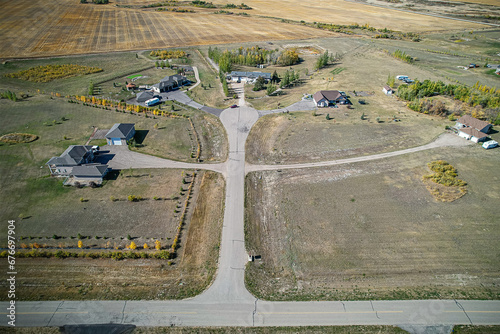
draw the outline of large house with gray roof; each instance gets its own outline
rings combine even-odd
[[[135,134],[135,124],[129,123],[115,123],[105,136],[108,145],[127,145],[128,140],[132,139]]]
[[[177,75],[167,76],[160,81],[160,82],[152,86],[153,91],[156,93],[166,92],[175,89],[184,85],[188,83],[189,82],[186,77],[183,76],[179,74],[175,74]]]
[[[77,181],[82,184],[86,184],[92,181],[96,184],[102,183],[103,178],[109,170],[108,166],[104,164],[94,162],[95,158],[95,151],[92,146],[86,145],[71,145],[58,157],[51,158],[46,164],[48,167],[52,176],[61,177],[66,177],[64,184],[75,184]]]
[[[80,165],[91,163],[94,159],[94,151],[92,150],[92,146],[82,145],[71,145],[58,157],[53,157],[46,163],[47,164],[52,175],[57,176],[69,176],[72,172],[74,167]]]

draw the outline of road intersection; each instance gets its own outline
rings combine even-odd
[[[142,159],[134,152],[122,159],[117,155],[114,167],[123,169],[132,167],[206,169],[222,173],[226,180],[225,211],[217,275],[211,286],[199,296],[179,301],[56,301],[16,302],[17,326],[60,326],[70,324],[131,324],[139,326],[279,326],[338,325],[397,325],[415,328],[414,332],[421,331],[425,326],[463,324],[487,325],[500,324],[500,301],[446,300],[368,301],[275,302],[258,300],[247,291],[244,281],[244,272],[247,261],[244,239],[244,176],[249,171],[315,167],[385,158],[445,146],[461,145],[464,141],[456,141],[456,137],[443,136],[432,143],[411,149],[356,158],[296,165],[245,165],[245,143],[250,130],[259,117],[259,112],[245,104],[244,97],[241,93],[240,108],[223,110],[219,117],[227,132],[229,143],[229,159],[223,164],[202,164],[182,163],[154,157]],[[4,313],[9,304],[2,301],[1,306]],[[7,325],[5,320],[1,325]]]

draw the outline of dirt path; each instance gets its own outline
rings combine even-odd
[[[390,152],[365,156],[344,159],[309,163],[284,165],[263,165],[247,164],[245,171],[247,173],[255,171],[270,170],[276,170],[302,168],[322,167],[345,164],[367,161],[375,160],[397,156],[421,151],[439,147],[454,146],[465,146],[473,144],[472,142],[464,140],[457,136],[449,133],[445,133],[432,142],[428,144],[416,147]]]

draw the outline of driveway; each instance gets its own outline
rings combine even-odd
[[[101,147],[97,158],[97,162],[107,163],[109,167],[115,170],[147,168],[168,168],[191,169],[202,169],[209,170],[225,174],[225,164],[200,164],[181,162],[161,158],[129,150],[127,146],[119,146],[107,145]]]
[[[270,110],[266,110],[258,111],[260,117],[264,116],[265,115],[276,113],[291,112],[299,111],[316,110],[317,108],[313,100],[301,100],[287,107],[283,108],[276,109]]]

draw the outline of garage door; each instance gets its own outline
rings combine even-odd
[[[122,144],[121,139],[117,138],[114,138],[112,139],[113,145],[120,145]]]

